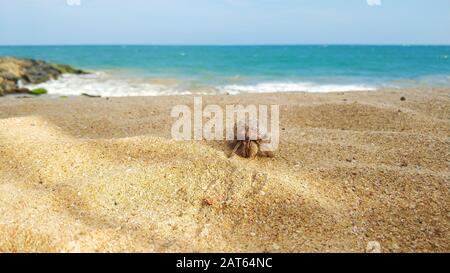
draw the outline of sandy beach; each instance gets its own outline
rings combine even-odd
[[[430,89],[388,90],[367,92],[247,94],[232,96],[203,96],[204,104],[279,104],[281,125],[280,146],[274,157],[250,160],[236,156],[228,158],[230,148],[225,142],[193,141],[173,141],[170,133],[174,119],[170,117],[170,109],[177,104],[193,105],[193,96],[100,98],[76,97],[47,97],[20,98],[9,96],[0,98],[0,252],[287,252],[370,252],[379,245],[381,252],[450,252],[449,136],[450,128],[450,89]]]

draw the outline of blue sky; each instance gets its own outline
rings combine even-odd
[[[381,6],[369,6],[366,0],[14,0],[0,0],[0,44],[7,45],[26,44],[450,44],[450,0],[381,0]],[[68,5],[72,2],[80,1],[80,5]]]

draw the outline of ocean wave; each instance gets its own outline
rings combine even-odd
[[[121,77],[105,73],[94,73],[96,74],[82,75],[65,75],[58,79],[35,85],[27,85],[26,88],[47,88],[49,95],[62,95],[75,96],[84,93],[92,95],[96,95],[112,97],[133,96],[147,96],[191,94],[185,90],[180,90],[175,82],[167,80],[152,80],[127,77]]]
[[[375,86],[360,84],[319,84],[308,82],[274,82],[270,83],[261,83],[253,85],[229,85],[219,88],[224,92],[232,94],[245,93],[260,93],[283,92],[333,92],[356,91],[373,91],[377,89]]]
[[[375,86],[360,84],[317,84],[309,82],[273,82],[259,83],[252,85],[209,85],[191,81],[172,79],[139,78],[126,76],[122,76],[106,73],[96,73],[87,75],[65,75],[59,79],[35,85],[28,85],[27,88],[46,88],[50,95],[79,95],[83,93],[87,93],[93,95],[116,97],[127,96],[147,96],[170,95],[185,95],[192,94],[199,95],[222,94],[257,93],[284,92],[333,92],[356,91],[369,91],[376,90]]]

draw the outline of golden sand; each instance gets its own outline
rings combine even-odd
[[[194,99],[189,96],[130,98],[88,98],[84,97],[19,99],[12,97],[0,98],[0,252],[116,252],[120,251],[159,252],[229,252],[362,252],[380,247],[382,252],[450,252],[449,134],[450,130],[450,89],[436,89],[322,94],[294,93],[204,97],[204,104],[280,104],[281,131],[280,148],[274,158],[259,158],[252,160],[237,157],[227,158],[230,148],[223,142],[192,141],[178,142],[170,139],[170,129],[174,120],[169,116],[172,106],[182,103],[192,105]]]

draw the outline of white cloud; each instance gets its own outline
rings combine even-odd
[[[381,0],[367,0],[367,4],[370,6],[380,6],[381,4]]]
[[[80,6],[81,4],[81,0],[66,0],[67,5],[72,6]]]

